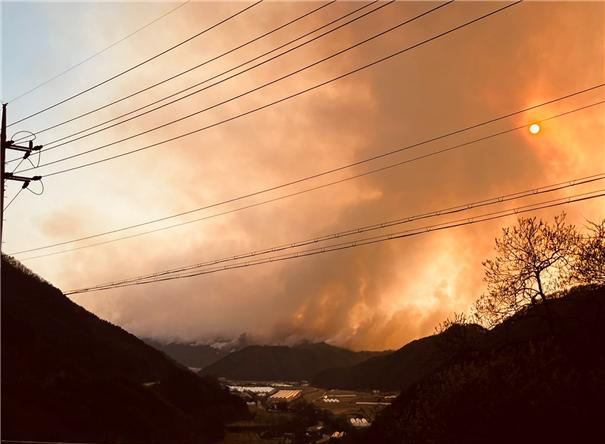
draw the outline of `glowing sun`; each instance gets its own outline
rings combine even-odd
[[[538,123],[534,123],[529,126],[529,132],[534,135],[538,134],[540,132],[541,128],[541,127]]]

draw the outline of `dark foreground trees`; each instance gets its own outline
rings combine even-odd
[[[438,327],[437,332],[454,332],[443,345],[450,351],[456,351],[449,360],[414,385],[405,389],[393,404],[383,412],[359,441],[365,443],[424,443],[507,444],[513,442],[547,442],[551,444],[578,442],[602,442],[605,435],[605,423],[601,420],[605,396],[605,222],[592,222],[583,230],[567,224],[563,213],[550,223],[536,218],[521,218],[514,227],[504,229],[496,242],[496,257],[483,263],[488,291],[478,299],[470,315],[456,315]],[[475,321],[491,327],[469,341],[465,335]]]
[[[486,326],[492,327],[517,313],[528,306],[543,303],[547,314],[549,299],[555,298],[563,290],[575,284],[605,283],[605,220],[599,224],[589,221],[590,228],[586,234],[580,234],[574,225],[567,224],[563,212],[550,223],[537,218],[520,218],[516,226],[502,229],[502,236],[495,241],[496,257],[483,262],[487,292],[477,300],[474,308],[477,319]]]
[[[473,350],[462,354],[402,393],[393,404],[375,422],[361,441],[365,444],[452,443],[479,444],[541,443],[558,444],[602,442],[605,430],[602,414],[605,392],[605,287],[577,287],[561,297],[551,301],[551,307],[558,320],[562,335],[555,339],[533,314],[541,305],[532,306],[510,325],[506,322],[485,333],[484,341]]]
[[[599,223],[589,222],[588,233],[577,244],[572,263],[571,268],[570,280],[575,283],[582,284],[605,284],[605,218]]]

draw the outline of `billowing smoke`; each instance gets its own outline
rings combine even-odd
[[[602,82],[605,77],[603,3],[527,3],[517,6],[374,67],[274,107],[184,139],[115,161],[48,180],[44,205],[17,207],[15,219],[24,214],[24,228],[13,227],[12,249],[58,241],[194,208],[301,177],[429,138]],[[289,343],[304,339],[329,341],[355,349],[398,348],[411,339],[431,333],[436,325],[453,311],[464,311],[483,290],[481,261],[490,255],[501,225],[514,223],[509,219],[246,269],[218,273],[197,278],[74,296],[76,302],[133,333],[165,340],[208,341],[247,334],[252,342]],[[601,172],[605,160],[603,110],[598,107],[544,123],[540,137],[519,131],[342,184],[178,228],[107,245],[25,263],[65,290],[247,251],[442,208]],[[493,2],[452,4],[362,47],[277,84],[212,111],[105,151],[109,155],[166,138],[253,108],[407,46],[498,7]],[[224,99],[329,54],[433,6],[429,3],[398,2],[301,50],[146,117],[90,138],[86,144],[74,144],[74,151],[129,135]],[[122,94],[234,45],[315,7],[315,3],[278,3],[263,4],[234,21],[119,82],[99,101]],[[601,90],[459,135],[413,149],[364,166],[260,197],[191,215],[191,219],[299,190],[546,117],[603,97]],[[243,6],[238,3],[195,3],[186,7],[188,13],[166,20],[139,55],[140,38],[125,46],[122,59],[110,59],[112,71],[194,33],[196,29]],[[136,100],[129,105],[145,103],[218,72],[360,5],[340,2],[282,32]],[[602,202],[588,202],[567,208],[571,222],[602,216]],[[28,243],[16,234],[27,229],[35,234]],[[547,219],[561,210],[555,209],[538,213]],[[409,225],[415,227],[449,219],[442,218]]]

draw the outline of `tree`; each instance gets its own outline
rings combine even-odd
[[[484,280],[487,284],[487,292],[476,301],[475,308],[478,318],[488,326],[494,326],[529,305],[544,303],[548,314],[547,302],[562,286],[563,278],[569,275],[573,259],[577,252],[579,237],[574,226],[565,223],[565,212],[554,218],[552,225],[537,218],[520,218],[516,227],[502,229],[502,237],[495,240],[497,254],[494,260],[486,260],[483,264],[485,274]],[[552,320],[549,315],[549,320],[552,329]]]
[[[573,263],[571,268],[570,279],[570,283],[605,285],[605,218],[600,223],[590,222],[588,227],[589,233],[587,236],[579,236],[577,248]]]

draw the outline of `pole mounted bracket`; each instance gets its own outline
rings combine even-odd
[[[3,178],[6,180],[11,180],[25,182],[29,183],[31,181],[38,181],[42,179],[42,176],[36,176],[30,177],[18,176],[12,173],[5,172]]]
[[[10,140],[5,142],[5,148],[28,153],[28,154],[34,151],[38,151],[42,149],[44,145],[33,145],[33,141],[29,141],[28,146],[25,146],[17,145],[13,142],[15,141]]]

